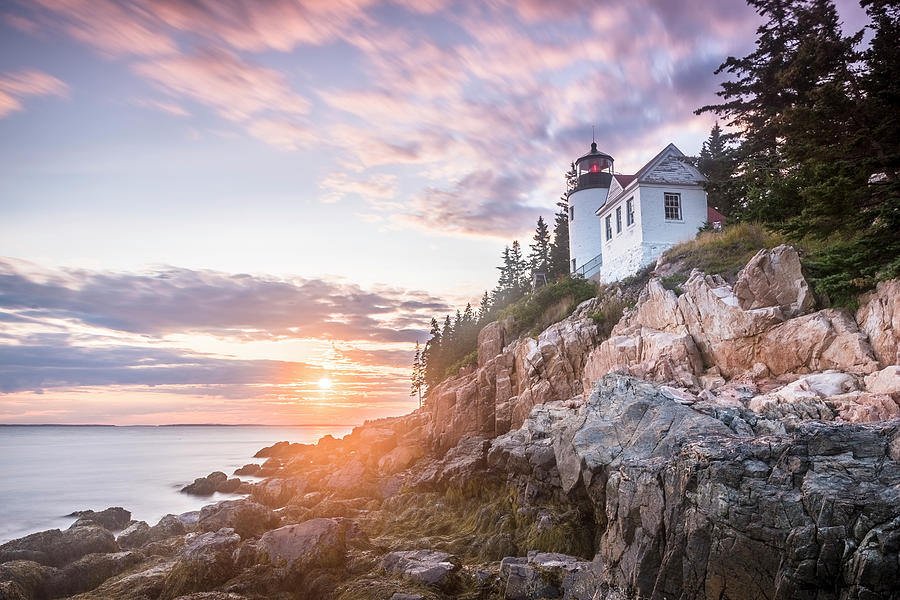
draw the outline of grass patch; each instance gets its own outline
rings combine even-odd
[[[559,281],[542,287],[530,295],[505,308],[500,312],[499,319],[512,318],[513,322],[513,334],[517,335],[523,332],[539,333],[548,326],[569,316],[580,303],[594,297],[596,293],[596,287],[593,282],[579,277],[568,277]],[[552,316],[547,313],[556,305],[562,305],[560,309],[552,311]]]
[[[681,286],[687,281],[688,277],[685,273],[676,273],[666,277],[662,277],[660,280],[661,285],[666,289],[672,291],[677,295],[683,294],[683,290]]]
[[[617,296],[612,296],[606,298],[603,302],[600,309],[589,316],[598,328],[603,340],[609,337],[614,327],[622,317],[625,309],[630,305],[621,298]]]
[[[761,249],[774,247],[786,241],[782,235],[770,231],[758,223],[744,222],[727,226],[719,231],[706,231],[699,233],[695,239],[676,245],[664,253],[664,261],[671,263],[679,262],[683,264],[678,271],[689,273],[694,267],[710,274],[719,274],[728,279],[733,279],[744,265]]]
[[[477,365],[478,359],[478,349],[477,347],[447,368],[444,374],[444,379],[455,376],[464,367]]]

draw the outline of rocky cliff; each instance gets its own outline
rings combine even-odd
[[[134,521],[121,509],[85,514],[68,530],[43,532],[0,546],[0,599],[79,598],[217,600],[322,598],[416,600],[447,598],[491,599],[758,598],[862,599],[900,598],[900,344],[900,282],[885,282],[861,298],[857,312],[817,307],[794,249],[781,247],[758,253],[732,282],[696,271],[667,279],[652,278],[638,293],[611,287],[535,337],[512,338],[510,322],[491,323],[480,335],[478,365],[432,389],[425,407],[405,417],[369,422],[341,440],[325,437],[316,445],[279,443],[258,453],[265,462],[238,470],[262,478],[253,484],[215,473],[188,486],[193,493],[227,486],[248,496],[164,519],[154,526]],[[607,336],[599,325],[613,301],[633,303]]]

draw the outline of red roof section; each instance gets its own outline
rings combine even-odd
[[[623,189],[627,187],[636,177],[636,175],[631,175],[615,174],[614,176]]]
[[[713,207],[708,205],[708,216],[707,220],[711,223],[724,223],[726,219],[725,215],[724,215]]]

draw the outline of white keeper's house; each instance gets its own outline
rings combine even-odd
[[[615,173],[613,157],[597,150],[597,143],[592,143],[590,152],[575,161],[577,179],[575,186],[568,194],[571,273],[606,282],[616,281],[633,274],[642,267],[653,262],[668,248],[680,242],[692,239],[707,221],[717,227],[725,219],[719,212],[707,205],[707,196],[703,186],[705,178],[674,144],[670,144],[632,176]]]

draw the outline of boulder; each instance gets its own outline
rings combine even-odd
[[[195,479],[194,482],[182,488],[181,492],[193,495],[208,496],[218,491],[220,487],[224,485],[228,479],[224,472],[216,471],[205,477]]]
[[[304,493],[307,487],[306,481],[301,478],[281,479],[283,478],[273,478],[258,483],[252,486],[251,496],[254,500],[260,503],[273,508],[279,508],[283,506],[296,496]]]
[[[583,386],[585,390],[590,390],[595,382],[605,374],[613,372],[629,374],[652,381],[667,382],[690,388],[699,388],[699,382],[697,377],[704,372],[703,360],[693,338],[687,334],[666,332],[644,327],[635,326],[620,331],[618,335],[611,337],[602,343],[590,353],[583,371]]]
[[[188,534],[185,538],[185,544],[175,564],[167,574],[163,583],[160,598],[166,600],[194,592],[204,591],[219,586],[234,575],[232,555],[240,542],[240,536],[228,527],[215,532],[195,533]]]
[[[779,307],[787,319],[807,313],[815,307],[815,299],[803,275],[799,257],[795,249],[785,244],[769,250],[761,249],[740,272],[734,286],[734,292],[740,307],[745,310],[751,310],[770,307]]]
[[[279,522],[279,518],[272,510],[265,506],[248,499],[225,501],[203,507],[200,512],[198,526],[201,531],[213,532],[225,528],[232,528],[241,538],[253,537],[276,526]]]
[[[169,514],[161,518],[157,524],[150,528],[150,541],[156,541],[163,540],[175,536],[184,535],[187,530],[181,516],[177,516]],[[190,519],[195,525],[199,518],[199,511],[197,511],[196,519]]]
[[[116,540],[121,549],[131,549],[138,548],[151,541],[151,528],[145,521],[137,521],[128,527],[120,533]]]
[[[260,469],[260,464],[251,463],[250,464],[246,464],[242,467],[239,468],[234,471],[234,475],[243,476],[254,476]]]
[[[420,444],[404,444],[398,446],[380,458],[378,462],[378,469],[381,474],[386,475],[390,475],[397,473],[406,469],[425,455],[425,448]]]
[[[30,560],[14,560],[0,564],[0,582],[7,584],[5,590],[0,586],[0,597],[4,600],[13,600],[19,598],[28,599],[46,597],[46,581],[58,570],[53,567],[46,566]]]
[[[118,552],[105,554],[89,554],[53,572],[47,579],[44,585],[44,589],[47,597],[54,598],[72,595],[94,589],[110,578],[134,567],[144,559],[143,555],[137,552]]]
[[[78,511],[69,515],[79,517],[70,528],[80,527],[87,525],[95,525],[103,527],[111,531],[120,531],[126,528],[131,522],[131,513],[120,507],[111,507],[99,512],[96,512],[92,510]]]
[[[827,309],[818,312],[792,319],[763,332],[754,347],[753,361],[765,364],[773,376],[789,373],[806,373],[833,369],[858,374],[869,374],[878,368],[865,334],[860,333],[851,315],[843,309]]]
[[[266,532],[261,536],[256,545],[259,561],[286,566],[293,570],[302,570],[314,567],[338,567],[345,562],[348,545],[364,541],[365,537],[353,522],[346,519],[330,518],[315,518],[296,525],[290,525]]]
[[[134,569],[108,579],[95,589],[75,596],[76,600],[146,600],[159,598],[163,583],[166,577],[175,566],[175,562],[172,558],[152,557]]]
[[[895,279],[877,283],[876,289],[861,296],[859,302],[859,307],[856,312],[856,319],[860,329],[868,338],[875,355],[881,367],[900,364],[900,280]]]
[[[866,391],[876,394],[886,394],[894,396],[896,399],[900,399],[900,366],[896,365],[891,365],[879,371],[872,373],[865,377],[865,385]]]
[[[458,558],[448,553],[432,550],[395,551],[386,554],[382,560],[382,566],[388,575],[395,575],[422,585],[440,587],[448,587],[452,581],[453,574],[461,568],[461,564]]]
[[[591,563],[582,559],[562,554],[531,551],[526,558],[517,558],[509,557],[502,559],[500,567],[500,577],[504,587],[504,600],[532,600],[536,598],[572,598],[582,580],[593,575]]]
[[[78,559],[87,554],[117,552],[119,548],[112,533],[108,529],[95,525],[87,525],[62,531],[57,529],[40,532],[3,544],[0,548],[0,563],[12,560],[29,560],[51,566],[61,566]]]

